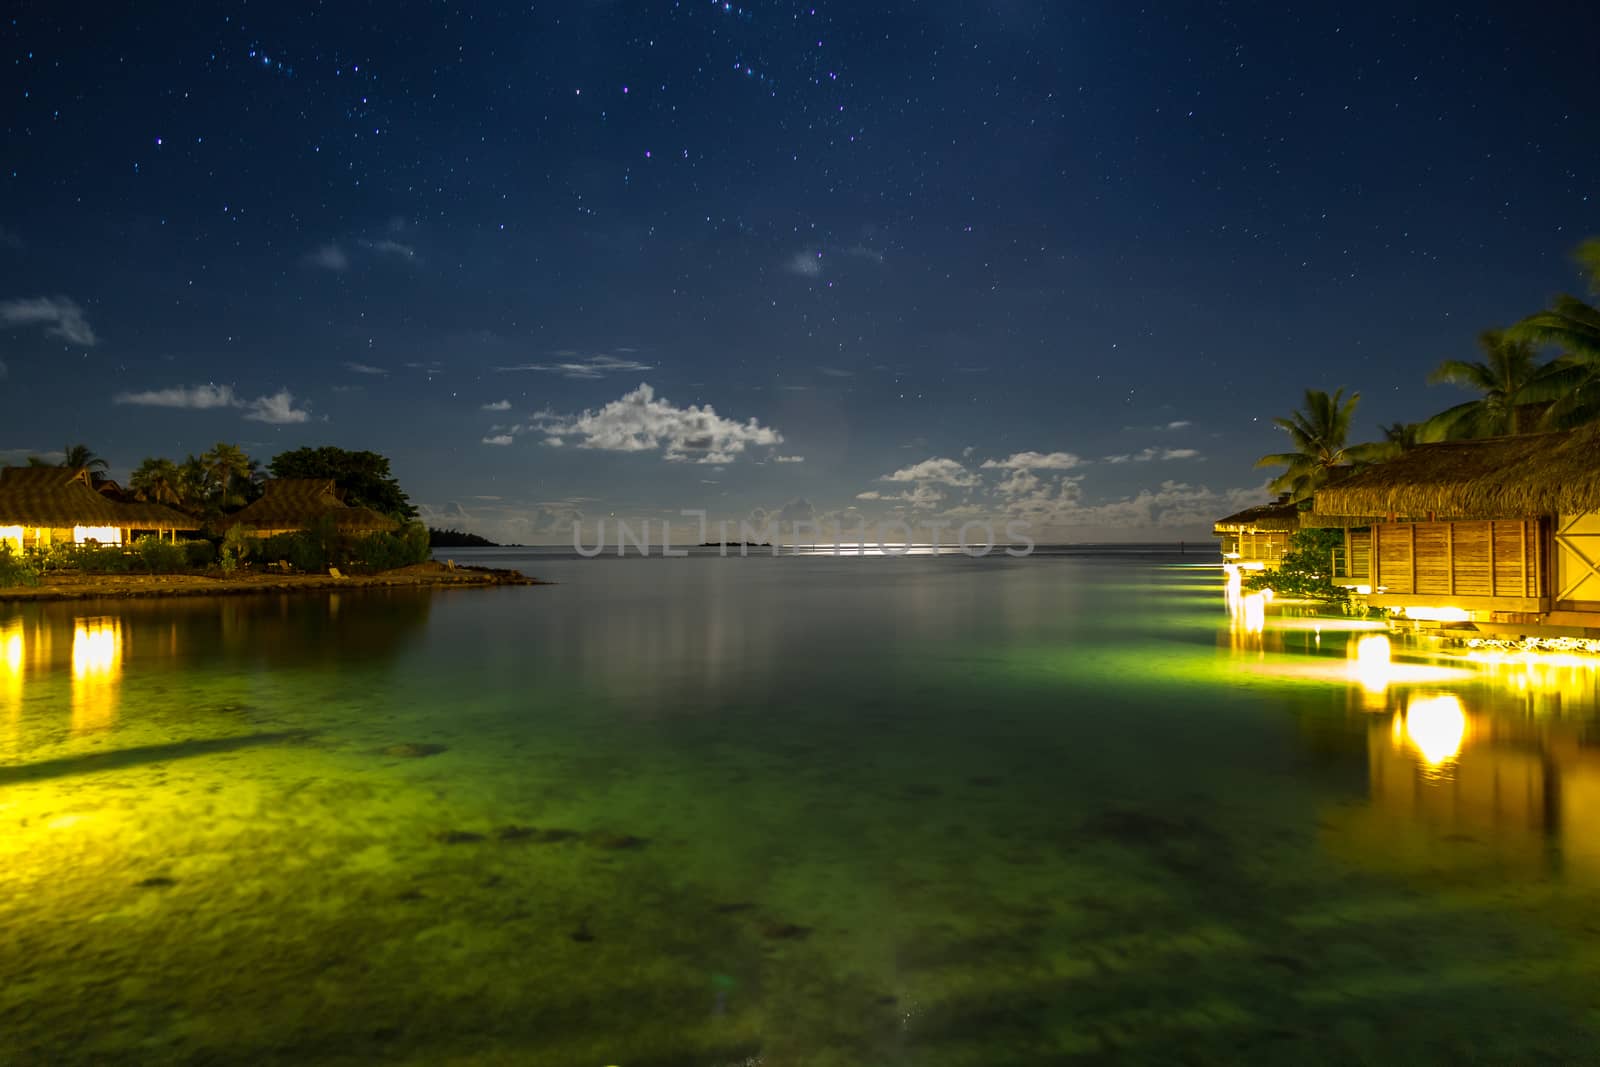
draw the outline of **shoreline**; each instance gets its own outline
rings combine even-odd
[[[425,589],[475,588],[551,584],[513,570],[468,566],[449,568],[439,563],[426,563],[370,575],[286,574],[256,573],[221,578],[198,574],[59,575],[36,586],[0,589],[0,603],[11,602],[280,594],[310,592],[400,588]]]

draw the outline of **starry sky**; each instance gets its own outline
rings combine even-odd
[[[235,440],[260,459],[308,443],[380,450],[432,521],[527,543],[568,543],[573,520],[662,518],[695,507],[717,518],[952,521],[1025,517],[1041,540],[1198,540],[1216,516],[1264,497],[1256,456],[1283,447],[1271,423],[1311,387],[1360,389],[1359,437],[1463,399],[1425,376],[1441,358],[1473,356],[1476,332],[1517,319],[1578,284],[1568,253],[1600,226],[1600,75],[1592,58],[1600,14],[1582,3],[1096,4],[1050,0],[819,2],[285,3],[9,6],[0,56],[0,460],[87,442],[122,477],[140,460]]]

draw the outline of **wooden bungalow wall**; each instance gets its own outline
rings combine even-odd
[[[1540,527],[1538,520],[1484,520],[1474,521],[1375,524],[1372,528],[1373,587],[1384,587],[1389,594],[1535,598],[1544,595]]]

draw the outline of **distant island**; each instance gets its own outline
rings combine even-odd
[[[497,543],[475,534],[449,529],[439,529],[430,527],[428,531],[430,548],[487,547],[502,547]]]

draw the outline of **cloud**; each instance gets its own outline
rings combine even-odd
[[[25,465],[30,458],[37,458],[49,464],[58,464],[65,461],[65,454],[62,450],[18,449],[0,449],[0,466],[17,465]]]
[[[325,269],[338,272],[348,269],[349,265],[349,257],[338,244],[331,243],[321,246],[306,257],[310,264]]]
[[[116,394],[113,403],[126,405],[194,410],[243,409],[245,419],[276,425],[303,423],[309,420],[309,410],[295,407],[292,393],[286,387],[274,394],[248,399],[239,397],[232,385],[203,384]]]
[[[879,479],[892,482],[928,482],[958,487],[969,487],[979,484],[978,476],[967,470],[958,460],[946,458],[931,458],[920,463],[900,469]]]
[[[561,446],[568,437],[576,438],[578,448],[623,452],[661,451],[664,460],[709,463],[730,463],[749,446],[773,446],[783,443],[782,434],[752,418],[742,423],[718,415],[710,405],[679,407],[658,396],[648,383],[641,386],[597,410],[586,410],[576,415],[564,416],[544,413],[534,417],[534,423],[546,434],[546,444]]]
[[[0,302],[0,322],[11,326],[37,324],[44,325],[47,333],[60,337],[74,344],[93,347],[97,339],[80,306],[69,298],[59,296],[53,298],[41,297]]]
[[[515,437],[509,433],[500,433],[483,437],[480,442],[487,445],[500,446],[508,446],[514,443]]]
[[[1199,458],[1200,454],[1197,450],[1190,448],[1169,449],[1165,448],[1149,447],[1138,452],[1106,456],[1103,461],[1109,464],[1120,464],[1134,462],[1166,461]]]
[[[1165,429],[1171,431],[1179,430],[1187,428],[1191,426],[1192,422],[1188,420],[1175,420],[1166,424]]]
[[[389,255],[414,261],[416,257],[416,251],[414,247],[391,239],[383,239],[374,241],[361,241],[363,247],[384,255]]]
[[[569,379],[590,380],[603,378],[609,374],[639,372],[654,369],[651,365],[630,359],[622,359],[603,354],[581,359],[550,363],[532,363],[496,367],[497,372],[518,372],[529,371],[558,374]]]
[[[858,244],[846,250],[846,254],[854,257],[866,259],[880,265],[884,263],[884,253],[865,245]]]
[[[822,252],[815,250],[804,250],[797,252],[786,261],[786,269],[790,272],[804,277],[813,278],[820,277],[823,271]]]
[[[509,400],[503,399],[502,400],[486,403],[481,406],[481,410],[488,411],[507,411],[511,409],[511,404]]]
[[[1026,470],[1066,470],[1075,468],[1086,462],[1075,454],[1060,452],[1045,454],[1033,451],[1015,453],[1003,460],[991,459],[984,461],[981,465],[981,469],[1000,469],[1017,471]]]
[[[1033,494],[1037,491],[1041,484],[1041,480],[1030,469],[1016,469],[996,486],[996,491],[1006,496],[1010,497]]]
[[[390,372],[385,368],[359,362],[347,361],[343,366],[348,370],[355,373],[366,375],[383,376]]]
[[[780,464],[797,464],[805,462],[805,456],[794,455],[788,456],[781,455],[772,457],[772,462]]]
[[[248,420],[275,425],[297,424],[307,422],[310,418],[308,409],[295,407],[292,393],[286,387],[276,393],[249,401],[244,405],[247,411],[244,417]]]
[[[910,490],[894,493],[887,493],[871,490],[856,494],[856,499],[877,502],[902,502],[917,510],[929,510],[935,508],[944,498],[944,494],[928,485],[919,485]]]
[[[125,392],[114,396],[114,403],[130,405],[203,410],[242,406],[232,386],[207,384],[185,387],[176,387],[138,392]]]
[[[820,365],[815,368],[824,376],[838,378],[850,378],[855,376],[855,372],[849,370],[839,369]]]

